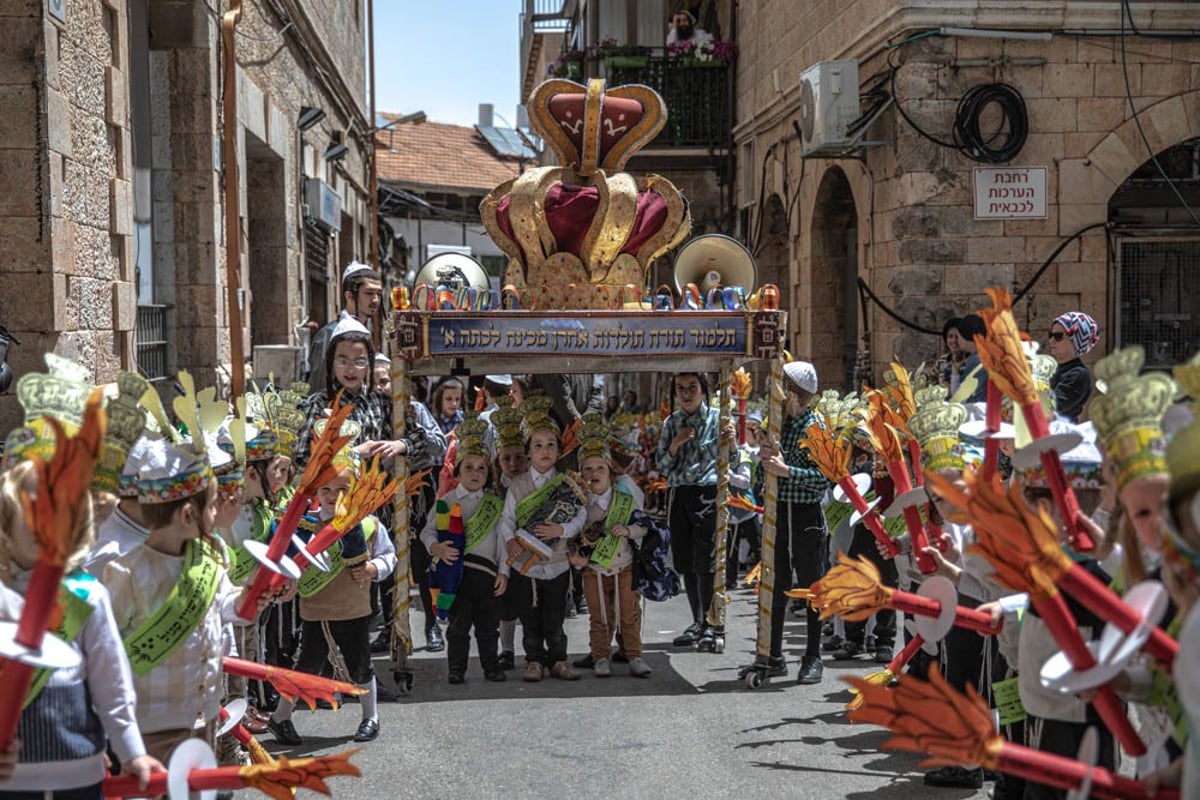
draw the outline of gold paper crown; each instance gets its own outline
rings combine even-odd
[[[1175,433],[1167,449],[1166,458],[1171,477],[1170,496],[1172,503],[1189,495],[1200,487],[1200,412],[1200,390],[1200,352],[1188,362],[1174,367],[1173,374],[1180,387],[1192,400],[1192,408],[1195,419],[1188,425]]]
[[[127,372],[119,372],[117,378],[118,395],[107,403],[108,425],[99,460],[93,475],[92,488],[116,495],[120,493],[120,478],[125,462],[134,443],[146,429],[146,413],[140,404],[141,397],[151,388],[149,383],[138,374]]]
[[[600,457],[607,461],[610,461],[609,438],[611,430],[601,413],[591,412],[582,416],[580,429],[577,435],[580,442],[578,457],[580,465],[587,459],[593,457]]]
[[[922,466],[925,471],[931,473],[949,469],[962,470],[965,465],[958,428],[967,420],[968,412],[962,404],[941,402],[925,402],[909,421],[909,429],[920,445]]]
[[[521,429],[522,417],[521,411],[513,406],[513,399],[510,394],[497,398],[497,408],[490,417],[490,422],[495,429],[497,438],[496,447],[497,451],[514,446],[519,447],[524,445]]]
[[[1171,404],[1175,391],[1175,383],[1168,375],[1155,372],[1139,375],[1144,359],[1144,350],[1140,345],[1114,351],[1095,365],[1095,377],[1106,384],[1106,393],[1095,396],[1088,406],[1088,414],[1094,424],[1106,454],[1116,463],[1119,489],[1140,476],[1168,473],[1165,455],[1166,445],[1161,426],[1162,416]]]
[[[486,437],[489,430],[488,422],[479,418],[476,414],[470,413],[464,416],[463,422],[459,424],[455,430],[458,440],[456,454],[456,464],[461,463],[464,458],[469,455],[481,457],[486,460],[488,456]]]
[[[918,389],[915,393],[915,400],[918,412],[925,406],[932,403],[943,403],[947,398],[947,392],[946,388],[936,384],[932,384]]]
[[[549,430],[558,436],[560,432],[559,426],[551,416],[550,411],[553,406],[553,399],[541,394],[526,395],[519,408],[522,413],[521,429],[523,440],[527,441],[535,430]]]
[[[53,353],[44,353],[44,359],[48,369],[48,373],[26,373],[16,383],[16,395],[24,411],[24,425],[12,431],[7,438],[5,448],[5,460],[9,464],[36,456],[48,462],[54,452],[56,439],[54,430],[44,417],[50,417],[62,424],[64,435],[74,436],[80,429],[88,396],[93,388],[86,370],[78,364]]]

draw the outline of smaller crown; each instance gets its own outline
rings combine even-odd
[[[1096,364],[1095,373],[1098,381],[1104,381],[1106,392],[1095,397],[1088,406],[1088,413],[1094,424],[1105,451],[1117,466],[1118,486],[1122,487],[1135,478],[1145,475],[1166,473],[1165,442],[1161,427],[1161,421],[1175,394],[1175,382],[1166,374],[1154,372],[1139,375],[1144,359],[1144,351],[1139,345],[1115,351]]]
[[[73,362],[52,353],[45,353],[44,357],[48,373],[26,373],[16,383],[16,395],[24,411],[25,425],[12,431],[7,438],[4,452],[7,462],[35,457],[47,460],[53,455],[56,439],[53,428],[45,421],[45,417],[53,418],[61,424],[66,435],[74,435],[82,424],[86,401],[92,388],[86,370]]]
[[[926,472],[937,472],[948,469],[964,469],[964,459],[959,434],[959,427],[967,420],[968,412],[964,405],[942,402],[926,402],[909,421],[909,429],[921,447],[922,466]]]
[[[508,394],[497,399],[497,409],[491,414],[490,421],[497,433],[497,450],[515,446],[523,446],[523,441],[521,432],[522,412],[513,406],[513,398]]]
[[[591,457],[600,457],[606,460],[610,458],[608,443],[611,431],[610,427],[600,413],[590,412],[582,416],[580,429],[577,435],[580,442],[578,458],[580,463]]]
[[[488,455],[486,438],[489,430],[488,422],[479,418],[473,413],[465,415],[463,422],[459,424],[455,430],[458,440],[456,455],[456,462],[461,463],[462,459],[468,455],[478,456],[486,459]]]
[[[119,494],[121,473],[128,454],[134,443],[146,429],[146,413],[140,404],[140,399],[151,387],[145,379],[135,373],[119,372],[117,379],[118,395],[107,403],[108,422],[101,454],[94,473],[92,487],[113,494]]]
[[[554,404],[552,399],[542,394],[532,394],[525,397],[520,406],[522,414],[522,435],[527,440],[535,430],[550,430],[557,436],[559,432],[559,427],[549,413]]]
[[[927,404],[944,402],[948,396],[945,387],[934,384],[923,387],[915,392],[915,400],[918,411]]]

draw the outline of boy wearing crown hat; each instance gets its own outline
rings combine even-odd
[[[650,677],[651,669],[642,657],[640,598],[633,586],[633,542],[641,542],[652,522],[644,515],[634,496],[613,484],[607,426],[600,414],[585,415],[580,434],[581,475],[590,492],[585,528],[570,546],[570,560],[572,565],[583,570],[583,587],[590,613],[590,652],[596,677],[611,676],[612,642],[614,633],[619,634],[622,650],[630,665],[630,674],[636,677]]]
[[[309,351],[308,362],[310,371],[305,380],[315,387],[325,386],[328,376],[326,357],[328,348],[338,322],[348,317],[356,319],[365,326],[370,326],[381,306],[383,293],[381,275],[367,265],[356,261],[347,265],[343,271],[341,282],[343,310],[336,319],[321,327],[313,336]]]
[[[390,578],[397,562],[394,546],[379,518],[369,515],[329,549],[331,565],[327,572],[310,565],[301,577],[298,588],[302,629],[296,670],[318,675],[327,660],[332,663],[335,678],[352,682],[365,692],[360,698],[362,717],[353,741],[362,742],[374,740],[379,732],[377,678],[373,669],[370,648],[371,587]],[[339,497],[350,488],[352,474],[361,467],[361,459],[347,447],[333,460],[338,472],[330,482],[318,489],[319,511],[300,527],[314,533],[334,518]],[[295,702],[282,697],[268,724],[276,739],[286,745],[297,746],[303,743],[291,720]]]
[[[569,580],[567,543],[582,530],[586,517],[586,499],[574,476],[555,470],[560,448],[558,427],[548,413],[553,401],[541,395],[526,397],[521,406],[523,417],[522,432],[530,465],[529,471],[512,479],[497,529],[507,548],[509,559],[531,559],[525,573],[530,581],[514,581],[507,591],[519,593],[515,600],[520,609],[526,664],[524,679],[531,682],[540,681],[548,669],[553,676],[566,680],[576,680],[579,676],[567,661],[567,637],[563,629]],[[549,551],[549,556],[532,554],[536,551]]]
[[[521,431],[521,413],[514,405],[514,398],[510,395],[501,395],[489,420],[489,430],[492,435],[495,462],[494,483],[497,494],[502,497],[506,496],[512,481],[527,471],[529,466]],[[499,666],[506,670],[515,668],[515,633],[520,612],[516,598],[528,596],[529,592],[527,585],[514,589],[515,584],[529,581],[525,576],[510,571],[508,589],[501,598],[499,631],[500,641]]]
[[[463,684],[468,664],[470,631],[473,626],[484,677],[490,681],[504,681],[505,674],[499,662],[497,648],[501,597],[505,594],[510,570],[503,541],[496,531],[504,502],[497,495],[487,492],[489,468],[485,439],[488,425],[483,419],[469,417],[457,428],[458,444],[454,473],[459,483],[438,498],[438,513],[428,517],[420,538],[434,559],[447,564],[462,563],[462,576],[449,609],[448,644],[448,679],[451,684]],[[439,541],[439,527],[455,515],[462,522],[466,543],[461,552],[449,541]]]
[[[221,560],[221,547],[213,532],[217,485],[201,439],[194,443],[172,443],[157,439],[147,447],[138,476],[139,499],[148,532],[147,540],[105,565],[102,580],[112,593],[115,618],[129,655],[138,697],[138,717],[149,753],[163,760],[185,738],[199,737],[214,745],[222,683],[221,660],[225,652],[225,623],[244,624],[235,612],[242,593],[230,583]]]
[[[145,452],[152,439],[144,435],[134,443],[123,466],[119,481],[118,502],[112,514],[97,528],[96,541],[82,567],[96,578],[102,575],[105,564],[145,541],[149,531],[145,527],[138,496],[136,478]]]

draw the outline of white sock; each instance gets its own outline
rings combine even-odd
[[[277,722],[290,721],[294,707],[294,702],[287,699],[281,696],[278,701],[277,709],[272,713],[272,719]]]
[[[500,650],[504,652],[513,652],[514,648],[515,632],[517,624],[517,620],[502,620],[499,626]]]
[[[373,676],[369,683],[359,684],[358,688],[366,690],[366,693],[359,698],[362,708],[362,717],[364,721],[369,719],[378,720],[377,705],[377,681]]]

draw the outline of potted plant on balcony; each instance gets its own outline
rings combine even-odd
[[[736,42],[729,40],[710,40],[703,41],[698,44],[692,41],[675,42],[667,46],[667,51],[669,56],[680,59],[684,67],[722,67],[734,59],[738,51]]]
[[[644,68],[648,62],[649,48],[631,44],[622,44],[614,37],[610,35],[603,38],[593,48],[593,54],[598,58],[603,60],[608,69],[629,69]]]
[[[583,66],[585,55],[581,50],[573,49],[562,52],[547,68],[547,75],[551,77],[578,80],[582,78]]]

